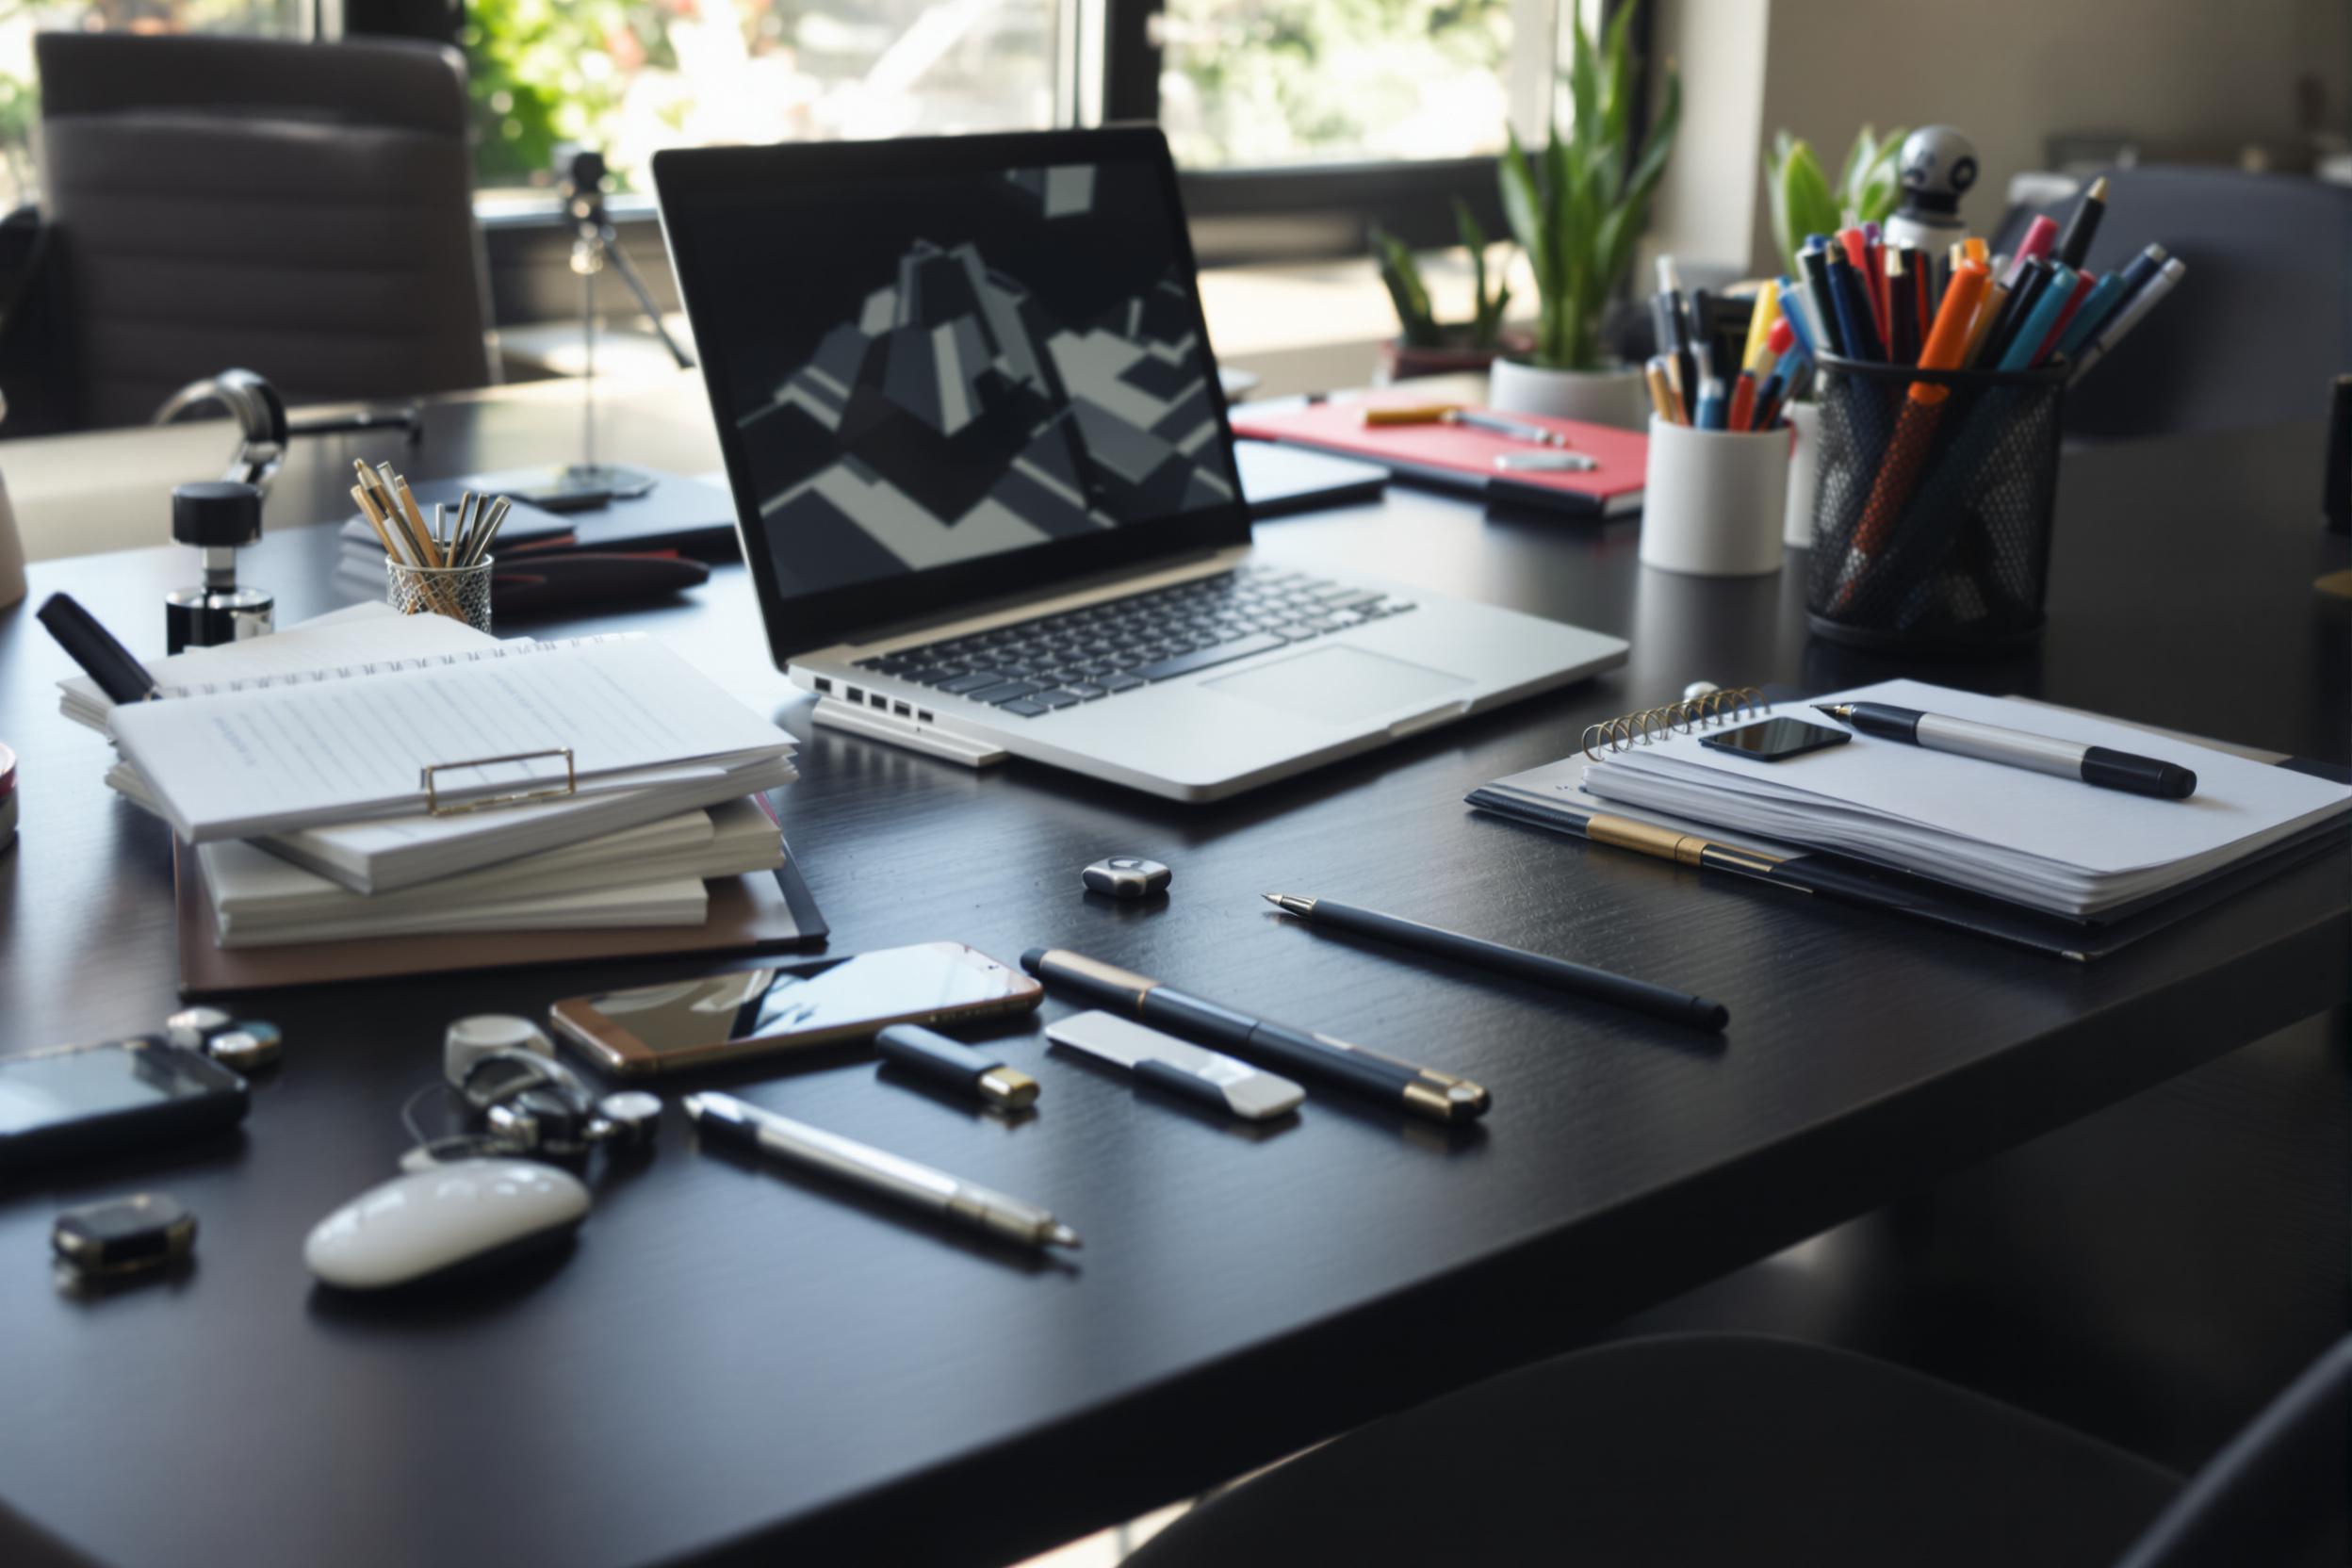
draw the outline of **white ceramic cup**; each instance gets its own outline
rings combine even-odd
[[[1814,540],[1821,413],[1818,403],[1799,400],[1786,405],[1785,413],[1794,437],[1788,466],[1783,531],[1784,544],[1790,548],[1808,548]]]
[[[1698,429],[1653,417],[1651,424],[1639,557],[1645,564],[1678,573],[1704,576],[1751,576],[1776,572],[1783,561],[1782,527],[1789,462],[1789,432],[1734,433]]]

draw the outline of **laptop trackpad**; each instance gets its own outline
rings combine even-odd
[[[1338,721],[1357,720],[1384,711],[1412,710],[1433,702],[1449,691],[1472,684],[1467,678],[1348,645],[1330,645],[1289,659],[1202,683],[1203,688],[1301,715]]]

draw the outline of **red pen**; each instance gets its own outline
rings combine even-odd
[[[1736,380],[1729,405],[1726,427],[1731,432],[1745,432],[1751,429],[1751,420],[1756,407],[1756,381],[1753,371],[1742,369]]]

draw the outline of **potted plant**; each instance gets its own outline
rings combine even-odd
[[[1668,163],[1679,112],[1679,76],[1669,70],[1653,123],[1642,134],[1631,123],[1634,72],[1628,27],[1639,1],[1619,7],[1598,47],[1580,21],[1571,30],[1572,51],[1567,84],[1574,103],[1565,136],[1556,113],[1540,157],[1526,150],[1512,132],[1499,165],[1503,208],[1533,270],[1540,302],[1533,350],[1523,359],[1498,358],[1494,365],[1490,402],[1498,410],[1550,415],[1636,429],[1645,425],[1646,395],[1641,368],[1609,364],[1599,336],[1603,314],[1630,271],[1652,197]]]
[[[1807,235],[1832,233],[1845,226],[1886,220],[1896,208],[1901,189],[1896,159],[1907,132],[1898,127],[1882,139],[1867,124],[1858,133],[1834,187],[1810,144],[1782,129],[1765,158],[1766,186],[1772,227],[1786,276],[1799,277],[1797,255]]]
[[[1454,204],[1457,231],[1471,258],[1474,289],[1472,320],[1449,324],[1438,323],[1416,257],[1399,239],[1375,228],[1371,236],[1380,276],[1397,312],[1400,335],[1384,346],[1383,354],[1388,380],[1487,369],[1499,350],[1503,314],[1512,295],[1502,280],[1509,264],[1493,270],[1491,293],[1486,234],[1466,203],[1457,198]]]

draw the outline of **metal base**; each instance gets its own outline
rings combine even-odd
[[[214,646],[270,634],[274,629],[274,600],[272,595],[252,588],[220,590],[196,587],[177,590],[166,596],[167,652],[176,654],[187,648]]]

